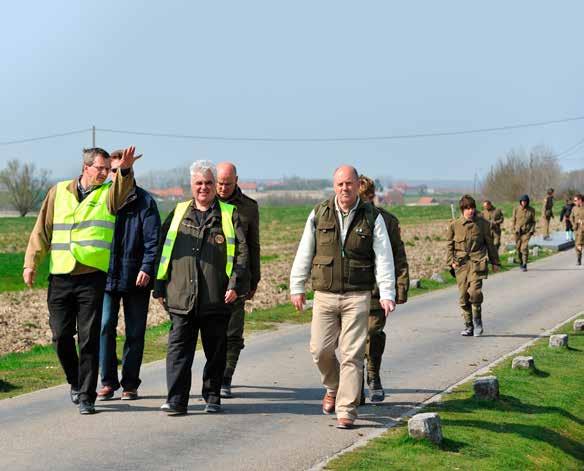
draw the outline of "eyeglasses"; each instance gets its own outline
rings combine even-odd
[[[110,171],[110,167],[97,166],[91,165],[90,167],[94,168],[98,172],[104,172],[109,173]]]

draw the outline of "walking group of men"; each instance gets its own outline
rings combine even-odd
[[[207,413],[221,412],[221,398],[232,398],[231,383],[243,344],[245,301],[254,297],[260,278],[259,210],[256,202],[242,193],[234,164],[198,160],[190,168],[192,198],[177,205],[162,225],[155,200],[135,183],[132,166],[139,157],[131,147],[109,154],[101,148],[84,149],[81,177],[54,185],[45,198],[27,248],[23,276],[26,285],[32,286],[38,265],[47,253],[50,257],[48,304],[54,345],[71,389],[71,399],[83,414],[95,413],[94,400],[110,400],[121,386],[121,400],[137,400],[150,294],[163,305],[171,320],[166,361],[167,399],[161,408],[169,415],[186,414],[191,386],[191,369],[199,332],[206,360],[202,380],[202,393]],[[408,299],[409,267],[397,217],[374,205],[375,183],[346,164],[333,173],[334,196],[316,206],[308,217],[290,274],[291,303],[300,311],[306,303],[305,286],[310,276],[314,299],[309,348],[326,390],[321,408],[324,414],[336,413],[338,429],[352,428],[360,405],[365,401],[365,377],[371,402],[383,401],[385,396],[380,375],[381,360],[386,341],[384,330],[387,316]],[[448,224],[447,263],[457,281],[465,329],[461,335],[478,337],[482,332],[482,280],[487,277],[489,261],[497,272],[503,213],[485,200],[482,215],[477,215],[475,199],[466,194],[460,201],[461,217]],[[513,227],[522,269],[526,270],[529,238],[535,230],[535,213],[525,195],[513,214]],[[119,307],[123,303],[126,332],[120,380],[117,371],[116,341]],[[584,209],[580,195],[570,218],[584,236]],[[96,393],[99,369],[103,387]],[[79,356],[74,336],[78,334]],[[579,258],[584,240],[581,235]]]

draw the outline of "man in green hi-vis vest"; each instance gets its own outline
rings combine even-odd
[[[153,297],[158,299],[169,313],[172,325],[169,335],[166,369],[168,391],[167,400],[160,409],[171,415],[186,414],[191,386],[191,370],[199,330],[206,359],[203,375],[202,394],[206,402],[205,412],[221,412],[220,390],[226,359],[227,328],[231,312],[230,305],[246,296],[249,290],[248,261],[248,249],[237,210],[234,206],[220,201],[216,196],[216,168],[211,161],[198,160],[190,167],[192,199],[181,203],[170,213],[162,227],[158,259],[158,268]]]
[[[94,406],[98,374],[98,355],[102,305],[108,267],[116,213],[126,199],[133,186],[132,166],[135,159],[135,147],[128,147],[123,152],[117,177],[111,182],[106,182],[110,169],[110,155],[101,148],[84,149],[82,175],[75,179],[58,183],[49,190],[40,210],[35,226],[30,236],[24,262],[23,280],[29,287],[33,286],[37,268],[45,255],[50,254],[50,270],[48,296],[49,318],[53,339],[53,343],[71,389],[71,399],[79,408],[80,414],[91,414],[95,412]],[[79,340],[79,356],[75,344],[76,332]]]

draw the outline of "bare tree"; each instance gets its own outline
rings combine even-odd
[[[43,169],[37,171],[33,163],[20,164],[19,160],[12,160],[7,163],[7,167],[0,172],[0,182],[8,191],[10,202],[23,218],[29,212],[37,206],[44,194],[47,188],[48,171]]]
[[[558,160],[550,149],[544,146],[536,146],[528,153],[522,149],[512,149],[491,168],[483,182],[482,191],[483,195],[489,199],[503,201],[515,201],[521,194],[528,193],[533,199],[543,197],[548,188],[557,186],[561,180],[561,170]]]

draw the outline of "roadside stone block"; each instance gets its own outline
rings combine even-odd
[[[534,246],[532,250],[532,255],[535,257],[539,256],[540,252],[540,250],[539,246]]]
[[[420,288],[421,287],[421,283],[419,279],[411,279],[410,282],[410,289]]]
[[[421,413],[413,416],[408,422],[408,428],[409,436],[415,439],[427,439],[436,444],[440,444],[443,439],[440,416],[436,413]]]
[[[566,334],[558,334],[554,335],[549,336],[549,347],[554,348],[560,348],[567,347],[568,345],[568,335]]]
[[[513,256],[512,255],[508,257],[508,264],[510,264],[510,265],[515,263],[515,260]]]
[[[487,400],[497,400],[499,397],[499,385],[498,380],[496,376],[488,376],[484,377],[476,378],[473,384],[473,387],[475,395],[478,399]]]
[[[535,365],[534,364],[534,360],[532,356],[518,356],[514,358],[513,357],[512,365],[512,369],[534,369]]]
[[[431,280],[441,284],[445,283],[445,281],[443,277],[438,273],[434,273],[434,275],[433,273],[430,279],[432,279]]]
[[[579,331],[584,331],[584,319],[578,319],[574,321],[573,327],[574,331],[578,332]]]

